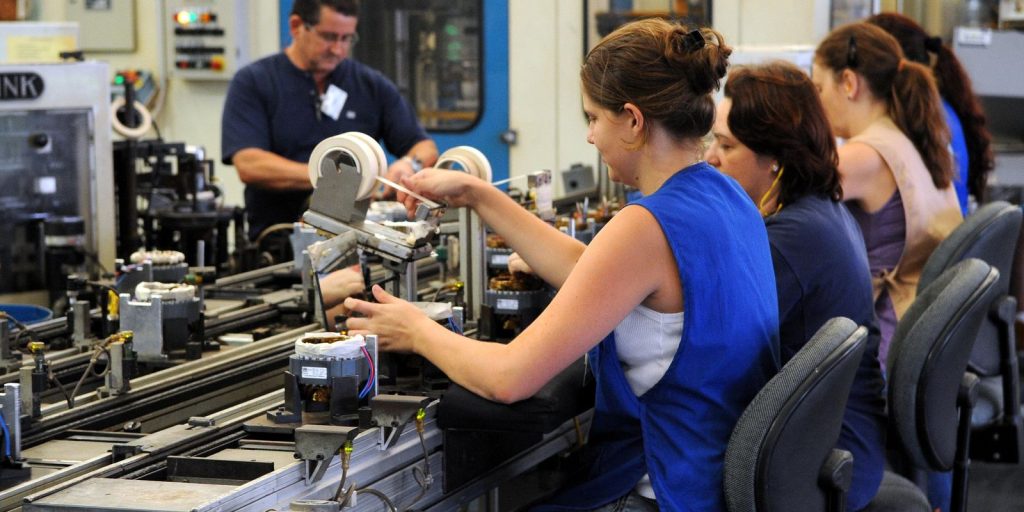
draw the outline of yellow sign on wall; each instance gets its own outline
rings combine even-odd
[[[76,42],[74,36],[59,35],[55,36],[10,36],[6,37],[7,55],[7,63],[30,63],[61,62],[60,53],[75,50]]]

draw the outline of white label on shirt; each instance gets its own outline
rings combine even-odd
[[[321,367],[307,367],[303,366],[301,369],[301,378],[326,379],[327,377],[327,368]]]
[[[341,112],[348,97],[348,93],[333,84],[329,84],[326,92],[322,97],[321,108],[321,112],[335,120],[339,118]]]

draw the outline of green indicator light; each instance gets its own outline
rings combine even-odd
[[[451,24],[447,24],[444,29],[446,33],[450,36],[455,36],[459,34],[459,28],[456,26]]]

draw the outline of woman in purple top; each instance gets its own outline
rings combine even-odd
[[[918,23],[906,16],[895,13],[882,13],[870,17],[866,21],[883,29],[898,41],[907,59],[930,67],[935,78],[950,130],[952,150],[956,159],[958,173],[954,182],[963,212],[967,216],[968,195],[973,196],[978,205],[984,202],[988,175],[994,167],[994,159],[991,147],[991,136],[986,127],[986,118],[979,101],[973,91],[971,81],[953,51],[938,38],[930,36]]]

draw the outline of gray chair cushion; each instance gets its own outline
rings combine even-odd
[[[887,470],[884,475],[878,492],[870,504],[861,512],[932,512],[929,502],[923,492],[909,480]]]

